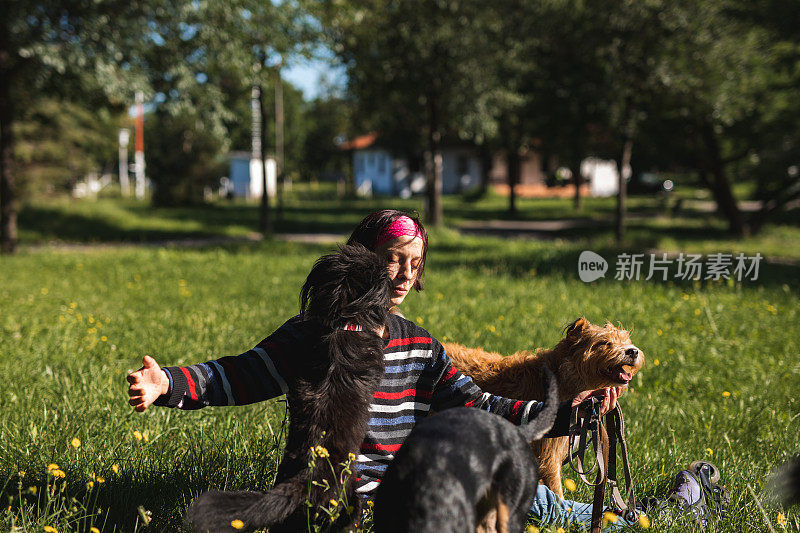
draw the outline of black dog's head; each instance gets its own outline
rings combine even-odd
[[[313,320],[325,327],[335,329],[350,325],[358,325],[366,331],[375,331],[385,324],[390,304],[390,293],[392,285],[384,263],[376,254],[359,244],[341,245],[339,252],[326,255],[317,260],[301,290],[300,298],[301,316],[308,320]]]

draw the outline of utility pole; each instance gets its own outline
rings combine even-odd
[[[276,175],[277,181],[278,219],[281,220],[283,213],[283,201],[284,169],[284,119],[283,96],[281,70],[282,62],[276,66],[275,95],[275,107],[276,131],[275,135],[276,149]]]
[[[145,195],[145,168],[144,149],[143,126],[143,93],[139,90],[136,94],[136,108],[135,131],[135,195],[137,199],[143,199]]]
[[[259,216],[259,230],[264,236],[268,235],[272,233],[269,199],[269,191],[267,175],[267,167],[264,152],[262,148],[263,144],[262,140],[264,135],[262,107],[262,94],[260,85],[257,84],[252,87],[251,98],[251,130],[252,148],[251,161],[258,161],[257,167],[260,168],[261,194]],[[251,175],[253,171],[253,166],[251,163]]]
[[[128,148],[130,133],[128,129],[120,129],[118,137],[119,141],[119,175],[120,187],[122,196],[126,198],[130,196],[130,185],[128,173]]]

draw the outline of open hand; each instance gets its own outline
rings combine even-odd
[[[138,370],[128,375],[126,379],[129,383],[128,393],[130,397],[129,404],[138,412],[143,412],[160,396],[169,392],[169,379],[166,374],[152,357],[145,355],[142,360],[143,366]]]
[[[624,391],[622,387],[611,387],[590,391],[584,391],[578,394],[572,401],[572,408],[576,407],[590,396],[596,396],[602,399],[600,407],[600,415],[602,416],[616,408],[618,398]]]

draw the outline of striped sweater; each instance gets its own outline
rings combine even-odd
[[[482,392],[470,378],[458,372],[445,353],[441,344],[426,331],[410,321],[395,315],[388,315],[388,339],[384,350],[385,374],[371,402],[368,427],[356,464],[356,484],[358,492],[367,495],[377,487],[388,464],[414,426],[432,410],[439,411],[456,406],[471,406],[498,414],[516,424],[527,423],[541,411],[542,403],[517,401]],[[164,367],[170,381],[170,391],[155,401],[156,405],[189,409],[225,405],[244,405],[277,397],[287,392],[303,363],[302,356],[310,341],[299,318],[295,316],[251,350],[241,354],[187,367]],[[568,410],[560,409],[558,419],[568,418]]]

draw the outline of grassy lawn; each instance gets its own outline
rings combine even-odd
[[[258,207],[254,204],[221,202],[206,207],[184,208],[153,208],[147,203],[109,199],[86,201],[60,199],[30,203],[22,211],[20,217],[20,239],[23,246],[52,243],[157,242],[174,239],[220,237],[242,238],[252,234],[258,226]],[[690,188],[669,199],[639,196],[629,197],[626,249],[642,251],[693,252],[697,253],[728,252],[760,253],[767,258],[800,261],[800,209],[779,214],[758,236],[741,239],[732,238],[726,231],[726,224],[713,213],[700,209],[700,202],[708,200],[706,191]],[[568,241],[588,247],[616,247],[613,224],[616,202],[615,198],[585,198],[582,211],[574,211],[571,199],[519,199],[517,213],[509,214],[507,198],[491,194],[476,201],[468,201],[459,196],[444,197],[445,224],[450,227],[500,220],[521,224],[544,220],[577,221],[577,226],[537,234],[540,238]],[[391,198],[361,199],[338,199],[333,189],[324,184],[316,187],[300,184],[283,201],[281,217],[275,221],[275,230],[280,233],[348,233],[363,216],[374,209],[389,207],[423,211],[422,198],[403,200]],[[679,195],[683,199],[680,210],[674,209]],[[523,230],[513,232],[524,236],[530,234]]]
[[[297,311],[299,286],[316,258],[332,246],[271,242],[202,249],[114,248],[97,251],[26,252],[0,260],[0,376],[0,482],[4,495],[0,531],[9,531],[14,524],[26,531],[42,531],[45,524],[64,531],[142,531],[139,506],[152,513],[151,531],[176,531],[190,500],[209,487],[261,490],[269,487],[281,447],[284,404],[278,399],[247,407],[213,408],[190,412],[155,408],[137,415],[127,406],[124,375],[139,366],[142,354],[152,354],[161,364],[188,364],[246,351]],[[761,494],[768,474],[797,450],[797,387],[800,371],[800,267],[764,264],[758,280],[739,283],[616,281],[611,276],[588,285],[578,280],[576,262],[584,243],[559,240],[548,242],[460,236],[445,230],[433,233],[425,291],[408,297],[403,311],[441,340],[453,340],[504,352],[556,344],[563,326],[581,314],[594,322],[622,322],[648,360],[623,401],[634,477],[639,495],[664,496],[679,468],[703,456],[719,464],[732,497],[728,521],[710,530],[728,532],[782,530],[775,522],[779,510]],[[233,235],[250,230],[255,211],[243,222],[235,223],[231,208],[216,208],[196,231]],[[125,220],[137,236],[147,218],[134,218],[138,205],[102,204],[104,213],[122,213],[108,238],[116,241]],[[348,229],[367,207],[359,203],[342,214],[337,206],[319,215],[332,226]],[[162,211],[158,216],[175,222],[167,231],[153,221],[152,234],[194,232],[177,211]],[[653,530],[674,532],[698,529],[673,518],[653,519]],[[287,221],[303,219],[299,206],[287,207]],[[52,462],[65,474],[62,480],[46,473]],[[591,491],[583,486],[573,497],[591,501]],[[607,257],[616,250],[599,244],[591,248]],[[797,511],[785,512],[791,524],[800,519]]]

